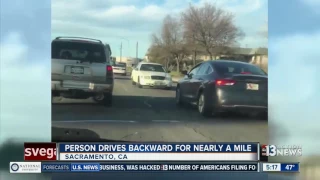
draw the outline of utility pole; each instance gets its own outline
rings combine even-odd
[[[136,44],[136,57],[138,60],[138,41]]]
[[[120,50],[120,62],[122,62],[122,43],[121,41]]]

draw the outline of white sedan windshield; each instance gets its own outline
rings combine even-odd
[[[161,72],[165,72],[164,68],[162,68],[164,67],[160,65],[148,64],[143,64],[142,66],[141,64],[140,71],[148,71]]]

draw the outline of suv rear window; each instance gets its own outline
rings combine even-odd
[[[99,44],[88,43],[80,42],[71,42],[55,41],[57,42],[52,42],[52,58],[55,59],[76,60],[91,62],[100,62],[102,63],[107,61],[105,53],[104,46]]]
[[[267,75],[262,69],[254,65],[242,63],[232,62],[218,62],[220,63],[215,63],[215,66],[214,64],[216,71],[220,74],[244,74],[261,75]]]

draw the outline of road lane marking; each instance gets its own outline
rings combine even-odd
[[[152,122],[156,122],[165,123],[169,123],[167,122],[172,123],[178,123],[181,121],[171,120],[152,120]]]
[[[176,121],[175,122],[174,120],[169,122],[173,123],[179,123],[181,121]]]
[[[123,85],[122,84],[122,89],[127,92],[128,92],[128,89]]]
[[[127,137],[133,136],[138,134],[138,132],[134,132],[136,133],[133,133],[126,135],[119,139],[123,140],[125,138],[129,138]]]
[[[144,101],[144,104],[148,106],[150,108],[153,106],[151,105],[146,101],[148,100]]]
[[[169,122],[169,120],[151,120],[154,122]]]
[[[135,123],[138,121],[124,120],[77,120],[79,121],[75,120],[69,120],[63,121],[59,120],[61,121],[52,121],[52,123],[109,123],[107,122],[116,123]]]
[[[61,120],[57,121],[52,121],[52,123],[148,123],[148,121],[140,121],[124,120],[77,120],[79,121],[75,120],[68,120],[64,121]],[[153,120],[150,122],[161,123],[178,123],[182,121],[170,120]]]

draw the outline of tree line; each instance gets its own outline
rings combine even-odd
[[[160,33],[156,34],[157,33],[152,34],[152,43],[148,53],[149,58],[151,61],[163,64],[167,67],[174,62],[177,71],[181,70],[180,66],[182,61],[186,58],[192,56],[193,61],[193,65],[195,65],[197,57],[200,53],[208,55],[213,60],[215,56],[225,48],[236,45],[239,39],[245,36],[242,30],[234,24],[235,17],[233,14],[213,4],[206,3],[202,6],[198,7],[190,4],[189,7],[178,15],[168,15],[164,18],[161,26]]]

